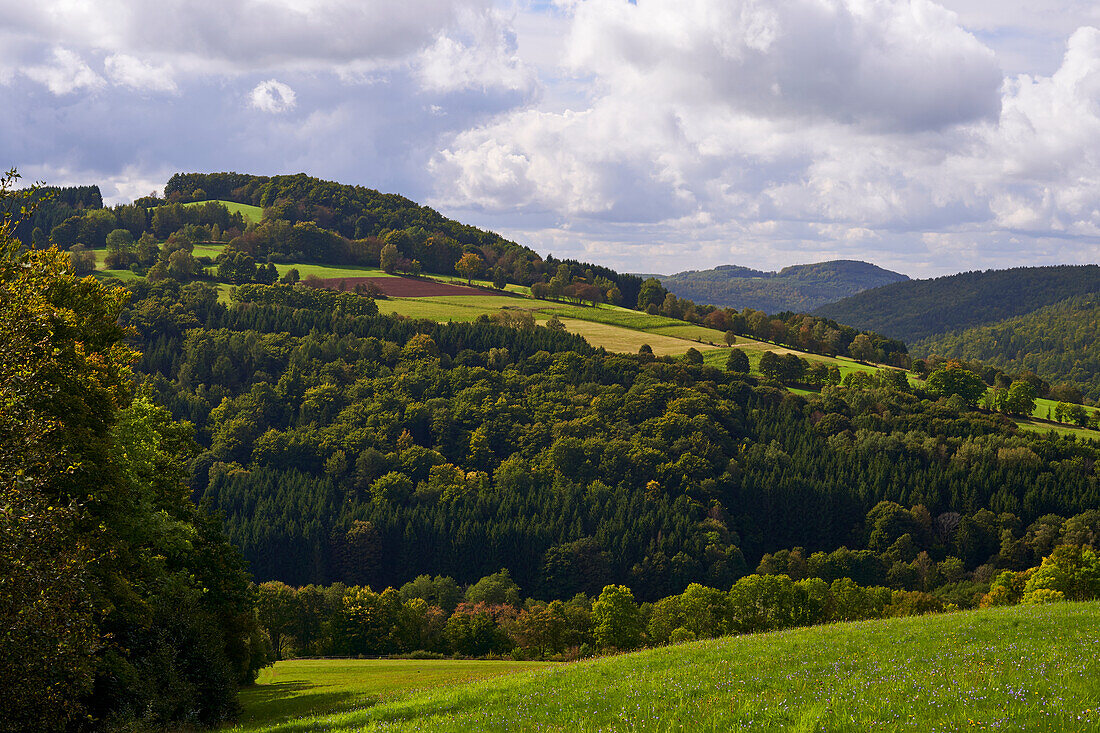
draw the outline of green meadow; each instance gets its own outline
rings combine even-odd
[[[257,223],[263,219],[263,208],[261,207],[223,200],[217,200],[216,203],[222,204],[228,209],[230,213],[240,213],[244,218],[246,223]],[[192,202],[182,205],[187,206],[191,206],[209,203],[208,201],[202,201],[200,202]]]
[[[241,700],[244,711],[234,730],[249,731],[268,730],[276,724],[283,730],[302,730],[291,721],[302,718],[315,719],[319,716],[368,707],[404,695],[445,685],[462,684],[500,675],[538,669],[548,663],[529,662],[467,660],[291,660],[281,661],[261,671],[257,684],[242,691]]]
[[[245,714],[238,730],[307,731],[703,731],[955,731],[988,730],[1037,731],[1096,730],[1100,725],[1100,602],[1007,607],[929,616],[849,623],[717,639],[544,668],[460,685],[462,674],[482,674],[457,665],[453,678],[445,677],[450,665],[501,664],[492,670],[513,671],[500,662],[288,662],[244,695]]]

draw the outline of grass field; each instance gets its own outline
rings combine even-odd
[[[323,693],[326,688],[313,692],[316,671],[302,670],[306,677],[262,698],[250,690],[245,714],[255,714],[263,703],[272,731],[390,731],[742,731],[946,731],[991,730],[1036,731],[1096,730],[1100,725],[1100,602],[1002,608],[931,616],[842,624],[720,639],[547,668],[533,672],[407,694],[399,692],[403,682],[369,681],[371,691],[384,684],[394,694],[364,693],[365,708],[336,714],[307,716],[276,723],[276,710],[300,716],[305,707],[279,701]],[[351,696],[350,680],[332,690]],[[369,707],[370,696],[378,694],[384,701]]]
[[[381,277],[391,277],[393,276],[378,268],[351,265],[345,266],[335,266],[308,264],[277,264],[276,267],[281,277],[291,269],[297,269],[302,280],[310,274],[323,278]]]
[[[1030,432],[1047,433],[1052,431],[1060,435],[1070,435],[1080,438],[1096,441],[1100,441],[1100,431],[1083,428],[1079,426],[1034,420],[1013,419],[1020,429]]]
[[[232,213],[240,212],[247,223],[256,223],[262,220],[263,214],[263,210],[261,207],[222,200],[215,201],[224,205]],[[206,201],[183,204],[185,206],[191,206],[210,203]]]
[[[369,706],[414,691],[475,681],[494,676],[541,668],[546,664],[535,662],[439,660],[286,660],[262,670],[257,685],[242,691],[241,700],[244,712],[234,730],[248,731],[267,730],[271,725],[282,723],[281,730],[300,730],[292,720],[303,716],[315,716]]]

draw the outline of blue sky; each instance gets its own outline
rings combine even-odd
[[[730,263],[769,269],[832,258],[863,259],[916,276],[1028,264],[1097,262],[1100,247],[1100,5],[1076,0],[911,0],[512,0],[277,0],[51,1],[0,0],[0,160],[53,184],[99,183],[112,203],[160,189],[174,171],[299,172],[401,193],[467,222],[491,228],[546,253],[576,257],[631,271],[670,272]]]

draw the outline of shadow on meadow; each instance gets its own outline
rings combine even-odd
[[[241,701],[249,712],[238,721],[239,726],[248,730],[261,726],[290,731],[311,729],[309,724],[296,725],[297,721],[291,720],[281,723],[288,718],[342,713],[371,706],[380,701],[377,696],[368,697],[348,691],[317,691],[314,685],[302,682],[286,681],[253,686],[242,691]]]

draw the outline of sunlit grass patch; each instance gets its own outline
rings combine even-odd
[[[541,668],[546,663],[472,660],[347,660],[285,660],[262,670],[257,684],[242,691],[241,700],[244,711],[235,730],[245,731],[272,730],[306,730],[317,724],[319,717],[367,706],[416,691],[469,682],[494,676]],[[311,722],[302,727],[302,716]]]
[[[706,641],[551,668],[511,677],[413,694],[352,712],[301,722],[330,730],[443,731],[527,730],[568,731],[889,730],[928,731],[1001,730],[1054,731],[1096,729],[1100,724],[1100,604],[1062,604],[1022,606],[943,615],[842,624]]]

